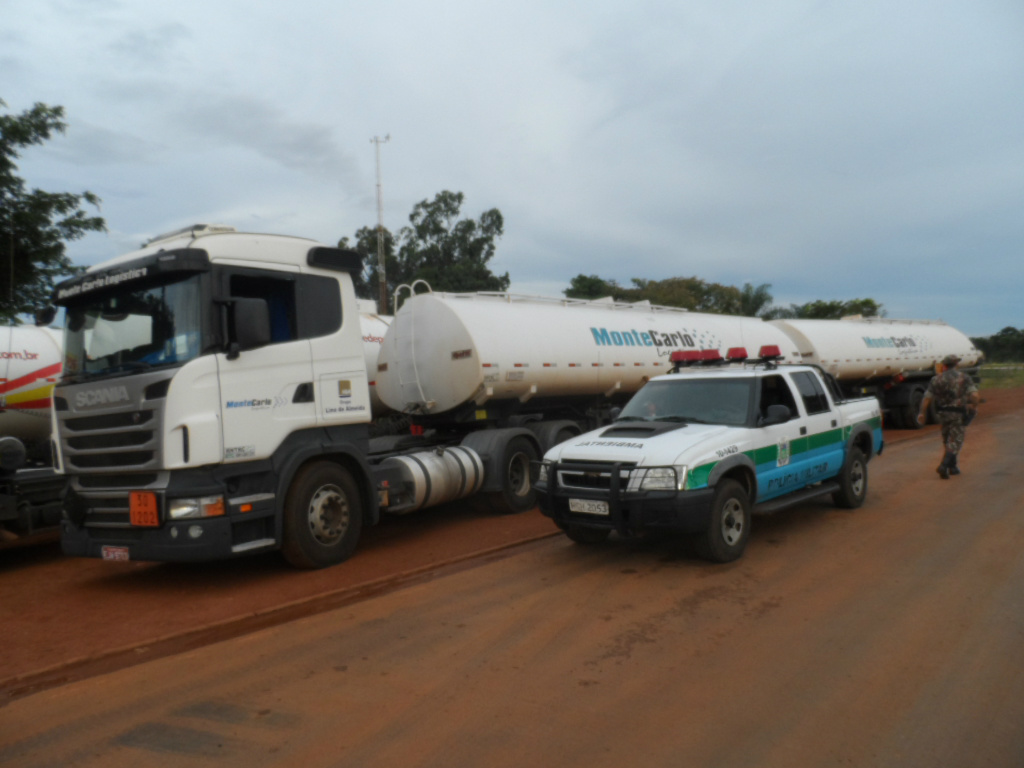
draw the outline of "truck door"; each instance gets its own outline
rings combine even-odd
[[[298,274],[237,268],[223,274],[222,290],[228,297],[259,298],[267,301],[271,323],[271,343],[263,347],[244,351],[231,361],[226,354],[218,354],[224,458],[226,462],[267,458],[291,432],[316,423],[315,404],[311,395],[313,376],[310,342],[302,338],[298,330],[297,291]],[[310,397],[302,395],[308,389]]]
[[[800,449],[805,436],[801,433],[805,428],[800,418],[800,413],[788,380],[782,374],[769,374],[761,378],[758,409],[759,416],[764,418],[770,405],[783,405],[789,408],[792,415],[789,421],[759,428],[758,441],[760,447],[756,452],[757,457],[758,503],[790,492],[800,487],[801,462],[804,458]]]
[[[805,423],[807,427],[804,469],[807,473],[806,480],[809,484],[838,474],[844,459],[844,445],[843,434],[838,415],[823,387],[820,377],[812,371],[797,371],[789,374],[794,384],[806,415]]]

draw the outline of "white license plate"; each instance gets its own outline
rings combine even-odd
[[[101,550],[101,555],[103,560],[118,561],[128,561],[130,560],[128,547],[104,545]]]
[[[569,508],[571,512],[595,515],[601,515],[605,516],[609,515],[609,506],[607,501],[597,500],[569,499]]]

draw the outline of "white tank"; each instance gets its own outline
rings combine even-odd
[[[62,363],[62,336],[60,331],[45,327],[27,326],[1,326],[0,331],[0,436],[14,436],[26,444],[47,441],[50,431],[50,407],[52,390],[60,374]]]
[[[650,378],[670,371],[669,354],[680,349],[718,349],[724,356],[730,347],[744,347],[752,358],[763,345],[779,345],[785,362],[799,362],[797,347],[781,330],[759,319],[698,313],[652,305],[515,296],[508,294],[457,294],[423,293],[408,299],[395,315],[380,351],[376,378],[378,394],[386,406],[408,413],[442,413],[472,400],[480,405],[491,399],[519,399],[525,402],[535,397],[610,395],[635,392]]]
[[[970,366],[979,362],[981,354],[966,335],[941,321],[905,320],[892,320],[881,318],[848,317],[841,320],[778,320],[770,322],[787,334],[798,346],[802,362],[817,364],[841,380],[864,380],[930,370],[947,355],[954,354],[960,357],[963,365]]]
[[[390,410],[381,401],[377,393],[376,383],[374,379],[377,369],[377,362],[381,346],[392,319],[390,316],[377,315],[375,302],[365,302],[373,306],[364,307],[364,302],[360,300],[360,323],[362,335],[364,358],[369,379],[369,389],[371,401],[371,412],[375,417]]]

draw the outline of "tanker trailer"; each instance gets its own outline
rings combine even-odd
[[[47,327],[25,326],[2,326],[0,330],[0,545],[23,541],[35,534],[55,531],[60,519],[60,502],[64,486],[63,478],[53,471],[49,440],[51,427],[50,416],[51,393],[61,370],[62,346],[60,332]]]
[[[491,293],[451,294],[426,292],[408,298],[396,314],[381,348],[376,377],[380,399],[390,408],[409,414],[423,427],[494,423],[532,423],[552,419],[573,421],[581,430],[605,421],[609,407],[628,398],[650,378],[671,371],[670,355],[676,350],[745,348],[757,350],[764,345],[779,345],[785,362],[800,362],[796,344],[779,329],[759,319],[692,312],[683,309],[657,306],[646,302],[630,304],[601,300],[554,299]]]
[[[982,355],[965,334],[941,321],[915,320],[895,320],[854,316],[836,320],[793,319],[770,321],[797,344],[802,362],[815,364],[834,376],[847,396],[871,394],[878,399],[892,426],[914,429],[919,428],[916,417],[936,364],[948,355],[955,354],[961,358],[961,367],[973,375]]]

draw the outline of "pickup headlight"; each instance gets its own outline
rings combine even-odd
[[[673,467],[656,467],[648,469],[639,468],[634,471],[630,479],[628,491],[680,491],[684,490],[687,474],[687,466],[680,465]]]
[[[225,509],[223,496],[210,496],[206,497],[173,499],[168,502],[168,517],[173,520],[211,517],[225,515]]]
[[[549,479],[550,462],[541,462],[535,484],[547,486]]]

